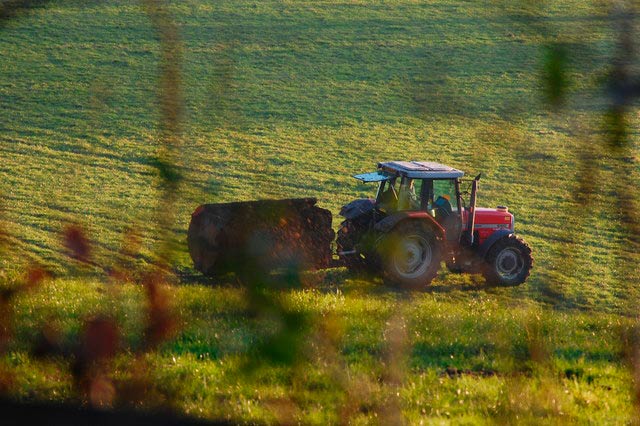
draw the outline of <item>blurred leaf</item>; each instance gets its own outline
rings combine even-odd
[[[26,273],[25,282],[24,284],[26,289],[31,289],[36,287],[40,285],[44,280],[48,279],[52,276],[48,271],[41,267],[36,265],[31,265],[33,266],[29,267]]]
[[[114,320],[110,318],[102,316],[98,316],[88,320],[85,324],[80,340],[80,357],[86,362],[100,362],[114,357],[118,349],[119,343],[119,330]]]
[[[157,158],[152,160],[151,164],[158,170],[160,177],[163,182],[173,185],[175,185],[182,180],[182,175],[178,167],[166,160],[159,158]]]
[[[45,358],[51,356],[64,355],[65,351],[62,344],[62,334],[60,329],[51,320],[43,325],[35,341],[31,350],[34,357],[39,358]]]
[[[542,75],[542,83],[543,93],[545,101],[553,107],[559,107],[565,102],[569,85],[568,68],[569,70],[569,55],[567,47],[560,43],[555,43],[545,47]]]
[[[615,148],[619,148],[624,146],[627,144],[628,136],[628,125],[625,113],[624,108],[620,107],[611,107],[604,115],[603,124],[606,140],[610,147]]]
[[[279,365],[292,365],[297,359],[300,352],[307,323],[307,319],[304,314],[297,312],[281,312],[282,328],[277,332],[265,340],[263,344],[259,345],[257,349],[259,356],[268,362]]]
[[[151,273],[145,279],[144,285],[146,292],[148,306],[147,323],[144,334],[146,339],[146,345],[148,349],[154,348],[175,334],[177,327],[177,323],[170,306],[170,296],[166,290],[160,284],[163,280],[161,273]]]
[[[84,262],[89,262],[89,260],[91,249],[89,241],[85,235],[84,231],[79,225],[70,225],[65,228],[63,235],[63,239],[64,245],[68,251],[68,255],[72,258]]]

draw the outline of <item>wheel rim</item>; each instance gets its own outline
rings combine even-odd
[[[520,251],[513,248],[506,248],[500,252],[495,261],[496,271],[502,279],[509,280],[516,278],[521,272],[524,266],[524,260]]]
[[[402,238],[399,242],[393,255],[393,264],[398,274],[406,278],[413,278],[418,277],[425,273],[431,263],[433,254],[431,245],[428,240],[420,236],[414,235]]]

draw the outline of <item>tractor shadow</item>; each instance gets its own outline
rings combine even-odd
[[[219,276],[207,276],[195,270],[179,270],[174,272],[177,279],[177,284],[181,286],[198,286],[198,285],[215,288],[218,287],[236,287],[241,288],[243,285],[235,274],[226,274]]]
[[[512,288],[487,284],[481,275],[457,274],[442,271],[432,283],[418,290],[409,290],[395,286],[374,274],[356,274],[344,268],[329,268],[324,270],[306,271],[273,271],[265,274],[264,280],[260,280],[264,284],[273,286],[273,290],[311,289],[323,293],[332,293],[341,292],[347,294],[395,295],[402,298],[422,293],[432,294],[471,293],[480,291],[491,292]],[[220,276],[210,277],[193,270],[181,270],[176,272],[178,284],[184,286],[229,287],[242,288],[247,286],[236,273],[228,273]]]
[[[486,280],[479,274],[453,273],[444,271],[444,267],[435,279],[421,291],[426,293],[443,294],[458,292],[463,292],[486,291],[496,287],[486,283]]]
[[[486,291],[490,292],[503,287],[487,284],[481,275],[457,274],[443,272],[430,284],[420,289],[414,290],[404,289],[387,282],[378,275],[372,274],[353,273],[345,268],[335,268],[315,272],[318,282],[314,285],[309,286],[321,292],[335,292],[337,288],[344,293],[364,293],[372,295],[383,295],[394,294],[402,298],[422,293],[433,294],[445,294],[452,293]],[[319,276],[324,278],[318,280]]]

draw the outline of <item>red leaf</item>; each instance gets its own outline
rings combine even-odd
[[[64,244],[69,252],[69,256],[80,261],[85,262],[89,262],[90,250],[91,250],[89,241],[86,237],[82,228],[77,225],[68,225],[64,231]]]

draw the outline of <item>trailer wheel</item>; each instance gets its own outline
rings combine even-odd
[[[488,284],[496,285],[513,286],[523,283],[528,277],[533,264],[532,250],[525,241],[513,234],[511,234],[500,239],[491,247],[485,259],[486,263],[483,274]]]
[[[436,275],[440,266],[441,256],[441,250],[439,242],[430,227],[420,221],[405,221],[396,226],[391,232],[384,237],[380,245],[380,255],[383,263],[385,277],[392,283],[408,289],[418,289],[423,288],[431,282]]]

